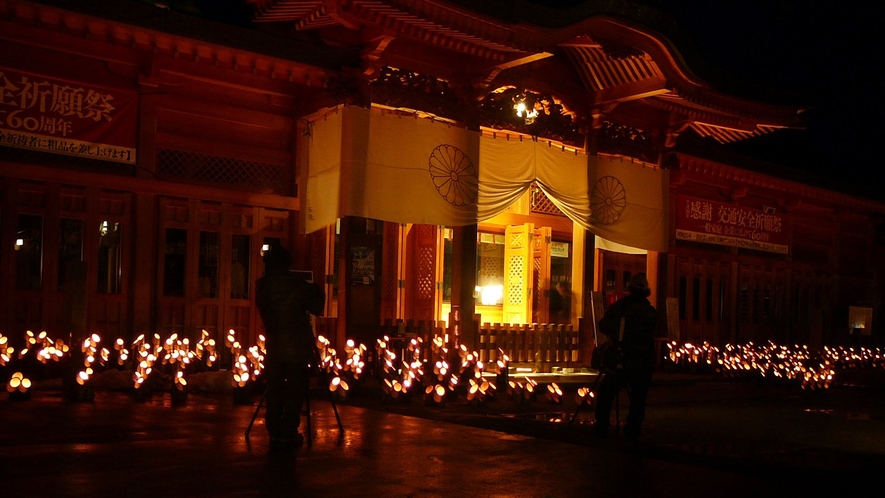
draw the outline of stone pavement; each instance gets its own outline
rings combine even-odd
[[[590,413],[580,412],[573,425],[564,420],[573,414],[574,394],[567,389],[562,406],[539,401],[519,404],[502,395],[496,401],[473,406],[460,398],[439,406],[427,405],[420,396],[407,401],[386,401],[368,380],[345,401],[336,403],[345,430],[340,433],[326,392],[315,392],[311,403],[313,444],[288,452],[271,452],[260,416],[247,439],[244,434],[257,405],[235,405],[230,396],[190,395],[186,405],[173,407],[168,393],[139,402],[129,392],[97,391],[93,402],[67,402],[54,390],[35,390],[30,401],[8,401],[0,394],[0,497],[218,496],[551,497],[618,496],[792,496],[838,489],[839,494],[857,492],[879,485],[885,459],[885,423],[881,383],[839,387],[808,393],[792,387],[711,378],[658,375],[652,390],[645,433],[637,442],[615,437],[599,441],[588,436]]]
[[[762,381],[755,379],[728,379],[715,375],[655,373],[642,436],[638,441],[626,442],[620,433],[602,442],[588,435],[594,416],[591,408],[577,409],[575,390],[592,382],[573,384],[563,378],[559,384],[565,392],[561,404],[549,404],[540,393],[534,403],[515,402],[505,395],[492,402],[471,405],[462,400],[440,406],[424,403],[422,399],[404,403],[379,401],[377,396],[352,398],[350,403],[387,411],[582,445],[604,448],[705,467],[735,469],[758,474],[802,474],[818,471],[841,478],[859,480],[878,473],[885,463],[885,370],[860,373],[842,373],[843,382],[827,389],[805,390],[794,384]],[[626,394],[622,390],[619,410],[612,413],[623,422],[629,406]],[[539,391],[544,392],[542,379]]]

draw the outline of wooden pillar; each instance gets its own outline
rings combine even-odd
[[[477,267],[476,263],[477,255],[477,244],[478,224],[453,228],[453,259],[452,292],[451,302],[452,306],[452,315],[450,319],[450,327],[454,336],[450,340],[453,348],[463,343],[471,350],[476,347],[476,339],[478,332],[475,328],[473,318],[476,310],[474,294],[475,290]]]
[[[6,302],[11,302],[14,294],[15,276],[15,243],[17,236],[17,228],[15,222],[17,211],[15,202],[17,197],[18,180],[6,177],[0,177],[0,211],[3,215],[0,218],[0,255],[0,291],[6,298]],[[0,306],[0,329],[4,334],[8,334],[12,326],[12,305]]]
[[[581,357],[583,366],[589,366],[593,348],[596,346],[596,333],[597,321],[594,317],[593,306],[591,298],[592,292],[599,291],[598,279],[601,269],[598,263],[597,251],[595,243],[595,234],[583,229],[581,256],[583,263],[581,277],[582,282],[581,301],[583,310],[587,310],[583,313],[584,319],[579,322],[583,325],[579,330],[582,347]],[[576,244],[574,254],[579,254]],[[572,240],[578,240],[577,236]]]
[[[137,178],[154,178],[157,167],[157,126],[159,105],[162,95],[154,94],[150,88],[148,91],[140,95],[139,116],[138,151],[137,159],[138,167],[135,171]]]
[[[577,328],[578,319],[584,316],[584,309],[587,309],[585,303],[587,284],[593,282],[584,278],[587,274],[585,267],[589,266],[591,275],[593,271],[592,264],[593,266],[592,254],[589,260],[585,248],[587,244],[587,236],[588,232],[578,224],[573,222],[572,225],[572,268],[571,281],[572,303],[570,317],[570,323]]]
[[[350,273],[348,270],[349,261],[348,256],[348,249],[351,237],[349,228],[346,217],[339,220],[339,254],[336,263],[338,266],[338,281],[337,304],[336,316],[338,317],[338,327],[336,337],[334,343],[336,346],[345,344],[347,333],[348,321],[347,308],[350,297],[347,291],[347,285]]]
[[[668,259],[667,254],[653,251],[648,251],[646,261],[647,267],[646,274],[651,291],[649,299],[658,311],[659,315],[665,316],[668,284]],[[666,320],[659,320],[658,324],[660,329],[657,332],[658,337],[668,337],[668,332],[666,329]]]
[[[339,282],[339,320],[344,319],[344,328],[339,327],[339,334],[343,329],[344,337],[339,337],[338,348],[342,346],[345,340],[350,339],[369,346],[374,344],[380,333],[380,295],[383,233],[381,228],[382,222],[359,217],[347,217],[341,220],[341,269],[340,274],[343,278]]]
[[[732,297],[729,304],[729,329],[730,333],[729,337],[729,341],[733,344],[737,342],[738,329],[737,331],[739,320],[738,315],[740,298],[739,291],[740,286],[739,281],[740,276],[738,262],[733,260],[731,263],[731,279],[729,292]]]
[[[67,306],[71,324],[70,337],[75,341],[82,341],[86,336],[89,331],[89,322],[87,316],[88,293],[87,280],[87,264],[83,261],[77,262],[69,262],[66,266],[66,281],[68,300]]]
[[[143,333],[147,337],[156,330],[156,316],[154,303],[157,295],[157,287],[162,288],[162,282],[155,282],[159,264],[157,252],[157,222],[156,195],[150,194],[136,194],[134,200],[135,208],[131,219],[135,222],[134,231],[134,239],[140,242],[133,247],[133,261],[142,263],[132,264],[133,276],[131,280],[131,307],[130,315],[132,319],[131,340]]]

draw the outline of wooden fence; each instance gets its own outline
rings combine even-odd
[[[553,367],[581,367],[584,353],[579,331],[569,324],[513,324],[485,323],[480,325],[477,321],[475,325],[477,331],[476,340],[472,349],[478,353],[480,361],[485,363],[496,362],[499,358],[499,348],[509,357],[511,366],[526,366],[541,372],[550,372]],[[451,333],[443,321],[423,320],[387,320],[379,326],[379,337],[388,336],[393,350],[402,358],[410,340],[419,337],[423,342],[421,356],[423,362],[431,361],[432,352],[431,342],[435,336],[444,336]],[[337,333],[337,317],[316,317],[316,333],[333,341],[333,347],[342,346],[334,344]],[[376,344],[365,344],[370,351],[374,352]]]
[[[553,367],[580,367],[582,359],[582,347],[579,333],[572,325],[554,324],[514,324],[484,323],[479,329],[477,350],[481,361],[488,362],[498,361],[499,347],[508,357],[512,366],[530,366],[541,372],[550,372]]]
[[[408,341],[414,338],[422,340],[421,353],[421,361],[425,363],[432,359],[432,340],[437,336],[444,336],[449,332],[444,321],[424,320],[399,320],[395,321],[387,319],[381,326],[379,337],[387,335],[391,340],[392,349],[397,350],[400,358],[404,358],[404,352],[408,345]]]

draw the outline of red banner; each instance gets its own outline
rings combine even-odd
[[[783,216],[761,210],[727,204],[709,200],[678,195],[677,199],[676,220],[676,239],[687,240],[785,254],[789,253],[790,234],[788,224]]]
[[[116,89],[112,90],[84,85],[0,67],[0,145],[130,164],[135,164],[136,156],[138,97],[136,93]]]

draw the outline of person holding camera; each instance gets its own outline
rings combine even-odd
[[[647,398],[656,361],[654,337],[657,326],[658,314],[648,299],[650,292],[649,284],[644,274],[637,274],[628,282],[628,295],[615,302],[607,309],[599,323],[599,329],[617,349],[618,355],[610,355],[609,364],[603,365],[603,376],[598,390],[595,417],[594,432],[597,436],[604,437],[609,433],[611,409],[618,392],[622,387],[626,387],[629,400],[629,409],[624,430],[626,438],[638,438],[645,413]]]
[[[264,253],[265,275],[257,281],[256,304],[265,328],[265,366],[264,373],[267,384],[265,420],[272,450],[283,446],[297,446],[303,443],[304,437],[299,432],[302,405],[307,391],[309,362],[315,357],[316,339],[312,329],[310,315],[322,316],[325,303],[325,298],[322,288],[289,271],[292,256],[285,248],[275,245]]]

